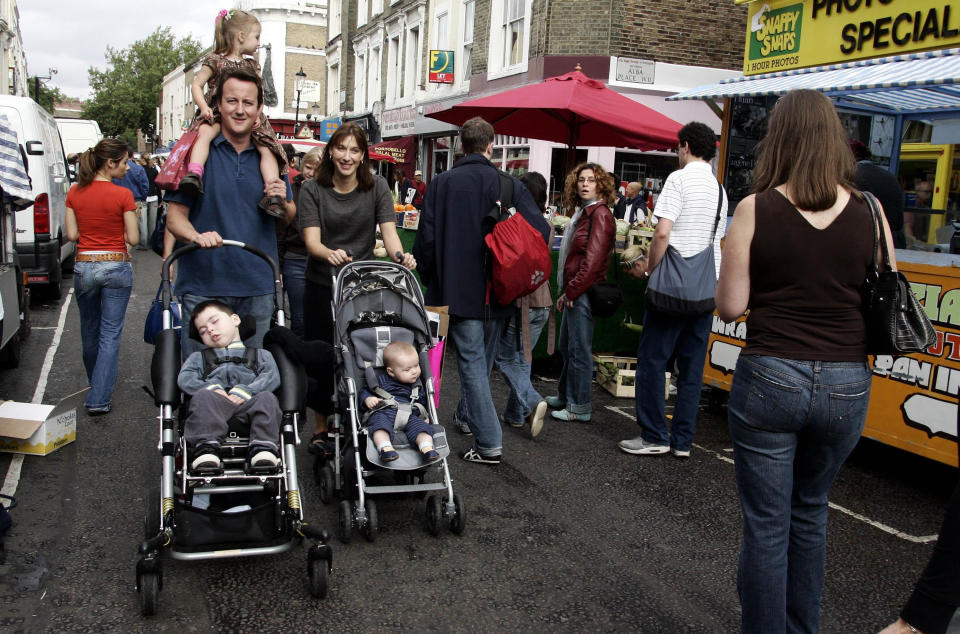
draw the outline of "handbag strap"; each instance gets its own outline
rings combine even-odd
[[[718,185],[718,201],[714,227],[711,236],[710,242],[708,246],[712,245],[714,242],[719,223],[721,213],[724,194],[722,186],[718,179],[717,183]]]
[[[615,270],[615,281],[619,286],[619,272],[620,264],[619,257],[614,268]],[[588,228],[588,242],[592,233],[592,228],[594,216],[595,212],[590,214],[590,224]],[[603,204],[607,204],[603,201],[597,201],[587,207],[591,206],[603,203]],[[616,241],[616,231],[614,237],[614,244]],[[607,279],[605,274],[603,282]],[[583,208],[585,211],[586,207]]]
[[[882,225],[879,204],[875,196],[871,193],[867,191],[862,191],[863,195],[867,202],[871,213],[874,230],[874,242],[872,255],[873,269],[875,273],[879,273],[879,263],[877,259],[878,246],[882,249],[883,264],[887,270],[892,270],[890,259],[889,248],[885,234],[882,240],[880,234]]]

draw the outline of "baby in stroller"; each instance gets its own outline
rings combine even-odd
[[[280,384],[279,370],[271,353],[265,350],[245,347],[240,337],[241,318],[228,306],[216,300],[206,300],[195,308],[190,326],[191,337],[200,339],[207,348],[190,355],[177,376],[180,389],[191,397],[184,428],[184,437],[194,450],[191,470],[198,473],[215,473],[221,470],[220,445],[228,433],[231,420],[249,429],[250,437],[248,459],[251,472],[275,470],[279,462],[277,443],[282,412],[277,399],[273,392]]]
[[[424,420],[426,413],[426,392],[421,392],[418,380],[421,374],[418,351],[409,343],[397,341],[388,344],[382,353],[386,374],[377,375],[378,386],[373,393],[364,386],[359,396],[367,410],[367,427],[382,462],[391,462],[399,459],[399,454],[392,445],[392,430],[405,426],[404,431],[411,446],[415,446],[419,449],[423,463],[433,463],[441,457],[434,447],[432,427]]]

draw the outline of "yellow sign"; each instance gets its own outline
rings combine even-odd
[[[923,305],[937,332],[937,342],[925,352],[902,356],[881,355],[870,357],[873,376],[868,414],[863,435],[919,455],[956,466],[958,434],[957,412],[960,389],[960,272],[956,268],[901,261],[898,266],[909,278],[913,291]],[[744,317],[733,323],[724,322],[714,315],[703,380],[708,385],[727,390],[731,387],[736,363],[747,336],[747,328]]]
[[[936,49],[960,46],[960,0],[758,0],[749,5],[743,73],[751,75]]]

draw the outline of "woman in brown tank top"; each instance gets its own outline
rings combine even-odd
[[[748,308],[746,345],[739,357],[729,400],[729,418],[743,522],[738,584],[742,607],[742,632],[818,631],[825,559],[827,495],[837,473],[860,437],[866,415],[871,381],[859,290],[872,264],[873,238],[872,217],[862,195],[851,186],[855,165],[842,125],[829,99],[816,91],[803,90],[786,93],[773,109],[754,173],[754,192],[739,204],[727,234],[716,298],[720,318],[732,322]],[[884,220],[885,239],[891,244],[890,232]]]

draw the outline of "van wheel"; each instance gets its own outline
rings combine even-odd
[[[63,294],[61,289],[63,278],[63,273],[60,265],[56,265],[49,273],[50,278],[46,293],[47,298],[51,300],[60,300]]]
[[[0,367],[11,369],[19,367],[21,359],[21,334],[18,332],[9,340],[7,344],[0,352]]]

